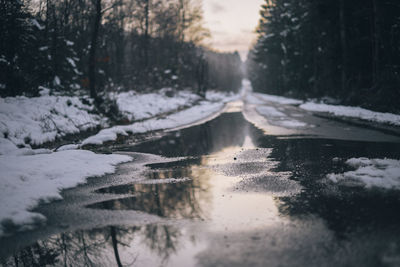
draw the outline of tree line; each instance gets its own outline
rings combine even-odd
[[[214,53],[203,44],[205,39],[209,37],[209,32],[203,25],[203,14],[201,1],[189,0],[0,0],[0,96],[26,95],[35,97],[43,86],[53,91],[74,94],[83,91],[89,92],[93,98],[98,98],[104,92],[117,89],[142,91],[164,87],[180,88],[191,88],[203,96],[208,88],[236,91],[240,85],[232,82],[240,72],[241,62],[237,53]],[[222,58],[227,65],[223,68],[215,68],[215,57]],[[227,77],[222,81],[214,75]]]
[[[261,18],[257,29],[258,39],[249,54],[247,62],[248,74],[254,88],[258,91],[304,98],[315,98],[328,97],[343,104],[359,105],[378,110],[400,112],[400,2],[396,0],[353,0],[349,1],[341,0],[265,0],[260,12]]]

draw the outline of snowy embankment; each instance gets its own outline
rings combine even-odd
[[[213,115],[223,109],[224,105],[223,103],[213,103],[206,101],[202,101],[197,105],[162,118],[151,119],[141,122],[134,123],[130,125],[116,126],[106,129],[101,130],[99,133],[86,139],[82,143],[82,145],[90,145],[88,144],[100,145],[108,141],[112,141],[116,140],[118,135],[125,135],[149,132],[158,130],[175,128],[196,122],[197,121],[202,120]]]
[[[327,178],[331,180],[332,182],[350,186],[359,185],[367,187],[365,188],[370,188],[374,187],[388,189],[400,189],[400,160],[390,159],[379,159],[357,158],[352,158],[348,160],[345,163],[356,170],[350,171],[338,174],[328,174]]]
[[[114,165],[131,160],[130,156],[118,155],[102,155],[83,150],[71,150],[47,154],[24,156],[0,156],[0,223],[0,236],[9,227],[21,226],[19,230],[31,229],[34,225],[44,221],[45,217],[41,214],[30,211],[33,208],[41,201],[47,201],[55,199],[61,199],[60,191],[61,189],[73,187],[84,182],[86,178],[93,176],[99,176],[116,171]]]
[[[167,97],[168,92],[165,88],[158,93],[139,94],[133,91],[116,94],[111,94],[110,97],[116,101],[118,108],[122,115],[130,121],[147,119],[164,113],[168,113],[182,108],[192,106],[195,102],[200,100],[200,96],[187,91],[176,92],[173,97]]]
[[[146,120],[128,125],[116,126],[102,130],[97,134],[86,139],[82,143],[77,145],[60,147],[60,150],[77,148],[83,145],[100,145],[105,142],[117,140],[118,135],[126,136],[130,134],[136,134],[165,129],[171,129],[194,123],[210,117],[223,109],[226,102],[232,101],[238,99],[240,95],[211,91],[207,92],[205,100],[200,100],[200,97],[192,93],[183,91],[178,93],[172,98],[165,95],[162,90],[160,94],[146,94],[139,96],[133,92],[120,94],[116,98],[117,106],[127,118],[143,119],[150,118]],[[175,112],[162,118],[151,118],[159,114],[168,113]],[[181,110],[180,109],[189,105],[194,106]],[[196,106],[192,104],[196,102]]]
[[[139,94],[133,91],[116,94],[111,94],[110,98],[115,99],[119,110],[129,121],[149,119],[159,115],[178,111],[179,110],[190,107],[203,99],[199,96],[189,91],[181,91],[172,93],[172,97],[167,95],[172,92],[167,88],[161,90],[157,93]],[[211,91],[207,91],[205,101],[218,102],[222,103],[234,100],[239,98],[239,96],[234,94]]]
[[[30,98],[22,97],[14,97],[0,98],[0,155],[21,154],[35,154],[30,145],[40,145],[47,142],[51,142],[68,134],[75,134],[100,126],[104,121],[100,116],[90,113],[94,107],[84,104],[78,97],[56,96],[45,96]],[[22,146],[25,149],[17,149]]]

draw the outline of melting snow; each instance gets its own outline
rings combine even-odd
[[[362,185],[368,188],[375,187],[387,189],[400,189],[400,160],[390,159],[379,159],[357,158],[352,158],[348,160],[347,159],[346,164],[356,169],[355,170],[342,173],[343,174],[330,174],[326,177],[332,181],[336,183],[340,183],[346,185]]]
[[[309,111],[320,112],[327,112],[336,116],[340,116],[356,118],[371,121],[382,123],[386,123],[398,126],[400,126],[400,115],[390,113],[386,113],[376,112],[358,107],[355,107],[336,105],[320,104],[312,102],[308,102],[299,106],[301,108]]]
[[[55,153],[30,156],[0,156],[0,188],[1,192],[0,197],[0,235],[3,235],[8,225],[23,225],[19,230],[24,230],[29,229],[39,222],[46,220],[42,214],[30,211],[34,207],[41,201],[47,201],[53,199],[61,199],[60,190],[66,188],[72,187],[84,182],[87,177],[104,175],[115,171],[115,165],[119,163],[131,160],[130,156],[118,155],[103,155],[83,150],[69,150]]]

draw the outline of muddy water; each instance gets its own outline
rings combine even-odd
[[[293,138],[266,135],[245,120],[240,112],[225,113],[208,123],[168,133],[161,138],[135,145],[131,140],[112,145],[109,149],[130,154],[136,161],[122,165],[116,174],[90,180],[88,184],[63,192],[64,201],[40,205],[38,211],[49,217],[47,225],[27,233],[19,233],[0,240],[3,264],[13,266],[53,265],[72,266],[320,266],[400,266],[400,193],[395,191],[336,186],[325,179],[327,173],[348,171],[344,161],[351,157],[388,158],[400,159],[400,147],[399,143],[349,141],[301,137]]]

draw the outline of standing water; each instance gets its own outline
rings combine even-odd
[[[333,184],[326,176],[332,173],[342,173],[351,169],[344,162],[350,158],[400,158],[400,145],[396,143],[348,141],[342,140],[267,135],[247,121],[238,110],[229,110],[213,120],[203,124],[166,133],[160,138],[136,144],[131,138],[122,143],[110,145],[109,150],[132,155],[134,161],[120,166],[116,174],[89,179],[88,183],[63,192],[64,200],[40,205],[36,210],[48,218],[47,224],[34,231],[20,233],[0,239],[2,264],[9,266],[57,265],[62,266],[313,266],[400,266],[400,193],[394,190],[370,189],[357,185]]]

